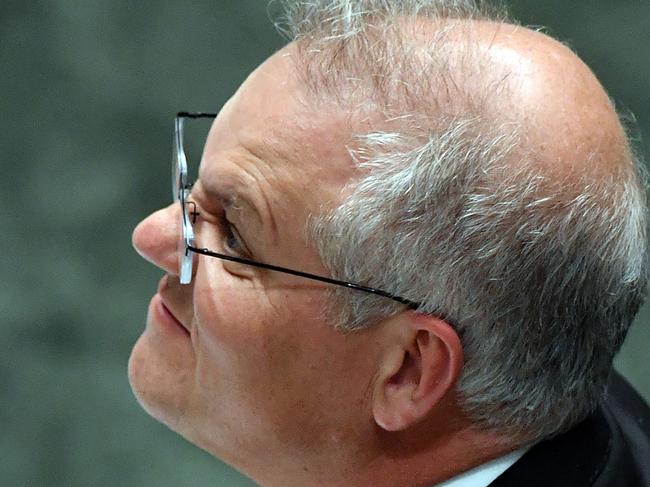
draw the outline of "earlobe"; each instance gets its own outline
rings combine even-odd
[[[395,343],[390,345],[384,354],[373,396],[373,414],[376,424],[387,431],[397,431],[405,429],[425,418],[454,386],[461,370],[463,361],[462,347],[459,337],[450,325],[437,317],[407,312],[393,319],[389,326],[395,327],[397,339]]]

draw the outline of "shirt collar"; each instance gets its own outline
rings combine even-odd
[[[478,466],[461,474],[436,485],[435,487],[486,487],[500,475],[504,472],[523,456],[530,447],[526,446],[496,459]]]

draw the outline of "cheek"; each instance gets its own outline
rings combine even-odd
[[[222,381],[239,388],[245,388],[256,382],[257,390],[269,385],[269,381],[260,379],[278,369],[278,362],[282,361],[282,347],[278,342],[287,328],[286,318],[279,314],[275,308],[271,307],[260,290],[234,289],[223,286],[219,289],[212,288],[210,293],[195,293],[194,325],[197,355],[200,359],[199,368],[200,379],[207,381]]]
[[[236,401],[233,396],[249,386],[250,377],[268,370],[268,359],[265,355],[266,343],[270,330],[274,327],[273,310],[263,298],[263,292],[257,289],[251,289],[248,282],[229,275],[221,268],[218,273],[209,273],[204,265],[203,275],[197,273],[194,291],[194,309],[193,336],[197,359],[197,381],[200,389],[208,391],[218,389],[222,404],[225,397],[229,397],[232,403]],[[257,387],[263,387],[263,381]]]
[[[194,309],[197,358],[197,389],[210,393],[204,396],[204,401],[210,404],[209,410],[217,410],[245,436],[256,442],[270,436],[287,443],[313,443],[315,437],[323,438],[340,428],[351,407],[359,414],[361,409],[358,399],[368,387],[357,380],[364,378],[353,365],[358,359],[356,349],[352,344],[355,339],[337,332],[323,317],[322,292],[315,293],[313,289],[269,287],[268,295],[261,286],[253,287],[248,280],[236,283],[221,276],[221,284],[203,288],[194,287]]]
[[[321,317],[308,310],[315,308],[300,303],[300,292],[286,293],[281,300],[278,291],[268,296],[263,289],[248,287],[244,281],[237,290],[230,283],[211,287],[209,292],[195,292],[195,328],[197,336],[197,353],[200,361],[199,368],[200,380],[215,386],[227,384],[249,400],[277,400],[311,384],[311,389],[315,385],[311,380],[322,364],[322,356],[328,346],[311,336]]]
[[[194,311],[194,327],[199,335],[201,347],[211,354],[218,354],[230,348],[241,351],[245,349],[245,345],[253,346],[256,339],[263,338],[262,332],[266,328],[265,323],[272,320],[273,309],[269,305],[262,290],[254,286],[249,280],[234,276],[224,269],[224,263],[217,259],[208,260],[202,259],[197,272],[193,295]]]

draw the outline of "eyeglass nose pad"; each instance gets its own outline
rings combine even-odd
[[[196,204],[192,201],[187,201],[187,205],[190,209],[189,214],[191,217],[192,224],[195,224],[200,213],[198,212],[196,208],[197,208]]]

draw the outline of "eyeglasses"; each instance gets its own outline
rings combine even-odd
[[[174,202],[179,202],[181,206],[181,231],[179,243],[179,278],[181,284],[189,284],[192,278],[193,270],[193,253],[199,254],[241,264],[283,273],[329,284],[345,287],[354,290],[374,294],[391,299],[414,309],[418,308],[420,304],[385,291],[362,285],[330,278],[261,262],[241,257],[237,257],[212,251],[206,248],[199,248],[195,246],[195,241],[193,225],[197,215],[195,203],[189,200],[192,185],[188,180],[188,172],[187,161],[183,144],[184,119],[215,118],[218,114],[201,112],[194,113],[184,112],[178,112],[174,122],[174,130],[172,172],[172,190]]]

